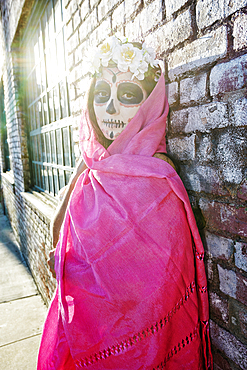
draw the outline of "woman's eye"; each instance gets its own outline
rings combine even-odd
[[[118,85],[117,93],[117,97],[120,102],[124,104],[131,105],[140,104],[143,100],[143,92],[140,86],[135,83],[129,82],[123,82]]]
[[[100,91],[96,93],[99,97],[103,97],[103,98],[109,95],[108,94],[106,91]]]
[[[111,90],[110,85],[104,81],[97,81],[95,86],[94,97],[94,102],[99,104],[106,103],[109,99],[110,98]]]
[[[127,92],[123,94],[122,97],[122,98],[126,99],[130,99],[128,100],[135,98],[135,95],[133,93]]]
[[[109,96],[107,95],[109,95],[107,91],[96,91],[94,95],[98,97],[99,98],[104,98]]]
[[[94,101],[97,103],[104,103],[108,101],[110,97],[110,96],[109,92],[104,90],[99,90],[101,91],[95,91],[94,96]]]

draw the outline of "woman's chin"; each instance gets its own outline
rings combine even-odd
[[[123,130],[121,131],[103,131],[102,129],[102,132],[105,138],[110,140],[114,140],[121,134]]]

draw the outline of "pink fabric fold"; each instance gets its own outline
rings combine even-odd
[[[78,180],[71,197],[56,253],[56,268],[58,283],[57,293],[48,313],[39,355],[38,370],[65,370],[82,368],[130,370],[145,369],[182,369],[195,370],[212,368],[211,353],[205,327],[201,328],[202,323],[208,321],[208,300],[206,288],[206,278],[203,261],[204,251],[186,191],[176,171],[166,162],[152,156],[157,152],[165,152],[165,135],[168,106],[163,75],[154,90],[122,133],[106,150],[96,140],[87,112],[82,115],[80,141],[83,157],[88,167]]]

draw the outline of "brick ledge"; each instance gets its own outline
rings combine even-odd
[[[48,201],[45,196],[42,196],[41,194],[34,192],[21,192],[21,195],[33,210],[43,218],[44,218],[49,222],[50,222],[54,214],[55,208],[56,210],[56,205]]]
[[[14,179],[13,172],[11,171],[7,171],[9,172],[2,172],[1,175],[4,179],[8,181],[13,187],[14,185]]]

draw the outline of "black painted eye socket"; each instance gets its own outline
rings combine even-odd
[[[138,104],[142,102],[143,98],[143,92],[142,90],[137,84],[129,82],[124,82],[120,84],[119,84],[117,92],[117,97],[120,102],[124,104]]]
[[[103,81],[97,81],[95,86],[94,95],[94,102],[97,103],[105,103],[109,100],[111,93],[111,88],[109,84],[107,82]]]

